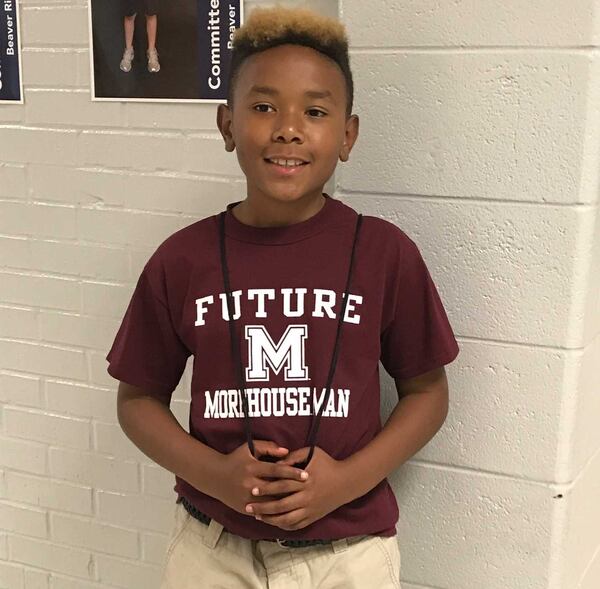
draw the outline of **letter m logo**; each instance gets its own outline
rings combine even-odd
[[[276,345],[263,325],[245,325],[245,337],[248,342],[248,351],[249,365],[246,369],[246,378],[247,382],[256,381],[268,381],[272,369],[277,375],[285,364],[284,380],[308,380],[308,369],[305,362],[305,342],[307,338],[307,325],[289,325],[279,341]]]

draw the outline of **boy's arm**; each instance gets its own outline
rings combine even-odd
[[[146,455],[169,471],[181,477],[202,492],[213,497],[219,495],[221,482],[219,475],[222,469],[222,454],[197,440],[184,430],[170,410],[169,405],[162,402],[142,389],[121,381],[118,388],[117,411],[119,424],[129,439]]]
[[[351,501],[365,494],[428,443],[442,426],[448,413],[448,383],[444,366],[410,379],[395,379],[396,386],[400,399],[381,432],[367,445],[343,461],[347,467],[347,488],[350,495],[346,501]]]

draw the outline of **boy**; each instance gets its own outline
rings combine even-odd
[[[400,587],[400,556],[396,528],[398,505],[386,477],[429,441],[445,421],[449,396],[444,366],[456,358],[459,349],[436,289],[415,243],[394,224],[374,216],[364,215],[321,191],[340,160],[346,162],[358,135],[358,117],[352,114],[353,86],[343,25],[306,9],[256,8],[235,35],[228,102],[218,106],[217,121],[227,151],[235,151],[247,181],[247,198],[176,232],[162,243],[146,264],[109,355],[109,373],[119,380],[118,413],[122,429],[145,454],[176,475],[177,504],[163,571],[162,589],[229,587],[282,589]],[[194,356],[188,436],[167,408],[190,354]],[[383,430],[380,422],[379,359],[396,383],[400,399]]]
[[[158,58],[158,53],[155,46],[156,40],[158,16],[158,0],[122,0],[124,13],[124,22],[125,48],[120,64],[120,69],[125,72],[131,71],[132,62],[134,57],[133,40],[137,10],[141,8],[144,12],[146,16],[146,26],[148,42],[147,57],[148,61],[147,68],[150,73],[157,73],[160,69],[160,64]]]

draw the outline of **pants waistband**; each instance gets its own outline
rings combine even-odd
[[[263,539],[266,541],[276,542],[283,547],[303,547],[322,544],[327,545],[331,544],[333,540],[321,539]],[[211,517],[202,512],[188,501],[186,497],[182,496],[178,496],[177,503],[181,502],[190,515],[201,522],[207,525],[210,525]],[[360,540],[365,536],[354,536],[345,539],[349,543],[353,543]]]

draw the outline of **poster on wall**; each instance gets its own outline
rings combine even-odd
[[[13,104],[23,104],[23,97],[19,19],[19,7],[18,0],[0,0],[0,103]]]
[[[189,102],[225,102],[228,90],[228,79],[233,33],[243,22],[243,0],[131,0],[88,0],[92,100],[100,101]]]

